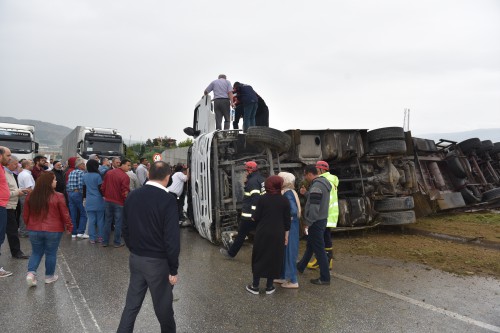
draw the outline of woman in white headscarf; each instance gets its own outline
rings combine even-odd
[[[288,244],[285,249],[285,255],[281,279],[273,281],[277,283],[281,283],[282,288],[288,288],[295,289],[299,287],[297,276],[297,272],[296,263],[298,255],[299,241],[299,219],[301,212],[300,204],[297,193],[294,189],[295,183],[295,177],[293,174],[286,172],[280,172],[278,175],[284,180],[282,193],[289,200],[291,211],[291,224],[289,233]]]

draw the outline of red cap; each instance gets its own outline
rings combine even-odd
[[[249,161],[245,163],[245,169],[248,171],[257,171],[258,169],[257,163],[253,161]]]
[[[316,168],[319,169],[321,169],[327,171],[329,170],[329,166],[327,162],[323,161],[318,161],[316,164]]]

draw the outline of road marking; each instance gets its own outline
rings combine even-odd
[[[500,332],[500,327],[485,323],[457,313],[422,302],[403,295],[386,290],[381,288],[375,287],[367,283],[357,280],[353,278],[336,273],[333,273],[332,276],[340,279],[363,287],[409,303],[423,308],[429,310],[445,315],[449,317],[454,318],[467,323],[473,325],[490,330],[494,332]]]
[[[60,271],[73,304],[76,312],[78,316],[84,332],[85,333],[89,332],[87,328],[84,323],[84,320],[78,305],[76,304],[78,303],[82,304],[83,308],[82,310],[87,312],[98,332],[102,332],[102,331],[95,318],[85,298],[82,293],[70,268],[61,250],[59,250],[59,256],[62,260],[58,260],[59,271]],[[61,264],[64,265],[71,278],[71,281],[68,281],[65,277],[63,269],[61,268]]]

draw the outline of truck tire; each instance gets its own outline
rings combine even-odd
[[[468,186],[460,190],[460,192],[466,203],[467,204],[476,204],[480,202],[481,202],[481,198],[480,194],[475,187],[471,186]]]
[[[392,212],[380,213],[377,218],[381,225],[401,225],[414,223],[416,222],[416,218],[415,213],[413,210],[406,210],[408,211]]]
[[[291,139],[289,135],[283,132],[273,128],[262,126],[255,126],[253,127],[249,127],[246,134],[246,141],[257,146],[262,147],[268,147],[281,153],[288,150],[291,145]]]
[[[414,146],[417,151],[426,152],[427,150],[427,143],[425,139],[417,138],[413,138],[413,144]]]
[[[413,143],[416,150],[422,152],[436,152],[437,150],[435,143],[433,140],[417,138],[413,138]]]
[[[369,144],[369,150],[372,155],[395,154],[406,154],[406,142],[403,140],[386,140],[384,141],[373,142]]]
[[[379,212],[386,212],[401,211],[412,210],[414,207],[414,201],[412,196],[407,196],[405,197],[391,197],[385,198],[381,200],[375,201],[375,210]]]
[[[369,143],[370,143],[389,140],[404,140],[405,138],[404,129],[400,127],[388,127],[384,128],[381,128],[370,131],[367,132],[367,139]]]
[[[467,155],[473,151],[477,150],[481,148],[481,142],[479,138],[471,138],[458,143],[458,145],[464,154]]]
[[[483,193],[482,197],[482,201],[484,202],[488,202],[500,199],[500,188],[496,188],[491,190],[490,190]]]
[[[493,150],[494,146],[491,140],[483,140],[485,141],[481,141],[481,146],[480,151],[483,152],[488,152],[492,150]]]
[[[491,152],[493,154],[495,154],[500,153],[500,142],[497,142],[493,144],[493,148]]]

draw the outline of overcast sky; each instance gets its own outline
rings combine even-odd
[[[117,128],[127,139],[138,140],[159,136],[169,136],[181,141],[187,138],[182,129],[192,125],[193,109],[207,85],[221,73],[225,73],[232,83],[238,81],[249,84],[265,99],[270,109],[270,126],[280,129],[374,128],[403,125],[404,109],[411,109],[410,128],[414,133],[452,132],[483,128],[500,127],[500,0],[403,0],[255,1],[75,0],[0,0],[0,115],[39,120],[71,127],[79,125]]]

